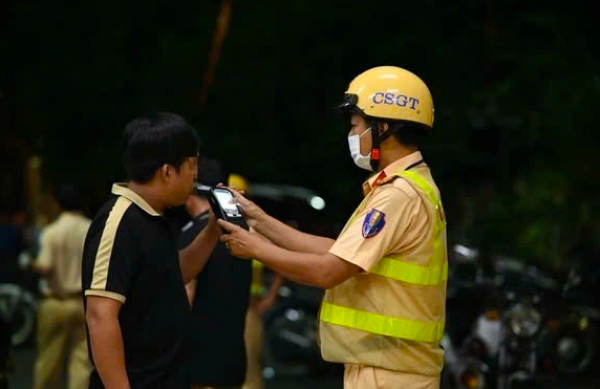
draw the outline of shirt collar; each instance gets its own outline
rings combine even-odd
[[[386,178],[402,171],[403,171],[411,165],[423,160],[422,154],[419,150],[410,154],[395,161],[389,165],[382,171],[370,177],[367,181],[363,183],[363,191],[365,196],[369,193],[376,187],[381,184],[381,181]]]
[[[129,189],[125,183],[115,183],[112,187],[112,193],[116,195],[124,197],[131,201],[144,211],[153,216],[162,216],[152,208],[143,198],[133,191]]]
[[[59,216],[58,218],[59,220],[64,219],[70,219],[80,217],[84,216],[81,214],[83,213],[71,211],[62,211]]]

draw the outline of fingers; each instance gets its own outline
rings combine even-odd
[[[246,206],[251,204],[250,200],[244,197],[243,192],[240,192],[234,189],[230,189],[234,196],[234,200],[242,209]]]
[[[217,221],[218,223],[225,231],[230,232],[230,233],[235,231],[241,229],[241,227],[226,221],[222,219],[218,219]]]

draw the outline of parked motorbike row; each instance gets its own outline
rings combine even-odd
[[[446,364],[443,374],[444,387],[478,389],[487,387],[502,389],[518,387],[537,387],[546,378],[558,375],[579,375],[590,371],[595,363],[598,350],[598,329],[600,325],[600,310],[589,297],[594,295],[585,279],[590,274],[579,274],[574,270],[563,280],[547,274],[534,266],[529,266],[520,261],[506,257],[481,258],[478,251],[458,244],[452,248],[451,265],[448,286],[448,303],[446,333],[442,343],[446,353]]]
[[[446,334],[442,342],[446,357],[443,379],[443,388],[469,389],[526,387],[534,387],[546,377],[561,375],[578,375],[590,371],[597,362],[599,341],[600,313],[598,301],[590,300],[595,294],[585,277],[573,271],[562,281],[520,261],[505,257],[494,257],[487,269],[481,265],[482,259],[477,251],[463,246],[453,246],[452,251],[448,290]],[[302,378],[342,373],[342,366],[322,362],[317,342],[317,318],[322,295],[321,290],[287,282],[281,289],[277,304],[265,316],[264,374],[267,379],[281,376]]]
[[[479,251],[457,244],[451,250],[448,290],[446,332],[442,342],[446,358],[443,374],[443,387],[460,389],[511,388],[522,384],[528,387],[548,375],[578,375],[590,371],[597,363],[600,321],[600,311],[596,293],[589,289],[596,281],[588,282],[592,274],[572,271],[563,281],[515,259],[499,256],[483,259]],[[317,342],[317,320],[322,291],[289,282],[280,289],[280,296],[276,304],[265,316],[264,373],[266,379],[277,377],[313,377],[317,375],[341,373],[341,366],[322,361]],[[20,284],[0,284],[0,318],[3,326],[0,333],[7,335],[6,325],[10,325],[10,344],[18,347],[30,341],[34,332],[37,300],[33,286],[37,281],[26,275]],[[7,359],[0,355],[0,389]],[[23,268],[28,264],[26,258],[21,258]],[[0,349],[5,351],[9,347],[4,344]]]

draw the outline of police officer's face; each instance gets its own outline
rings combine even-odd
[[[371,131],[367,131],[369,127],[369,123],[360,115],[354,113],[351,117],[351,129],[348,136],[356,135],[360,135],[360,150],[362,155],[365,156],[369,155],[370,151],[371,151],[372,141]]]
[[[185,160],[178,172],[174,169],[172,169],[168,182],[171,201],[173,206],[183,205],[191,194],[193,193],[193,185],[197,177],[198,166],[197,168],[198,161],[198,157],[190,157]]]

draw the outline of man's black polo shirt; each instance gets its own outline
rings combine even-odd
[[[176,237],[177,233],[172,225],[137,194],[123,186],[115,184],[112,191],[115,196],[106,203],[94,219],[87,234],[83,257],[82,282],[86,296],[99,296],[114,299],[123,303],[119,317],[124,345],[126,368],[132,389],[143,388],[190,388],[186,336],[190,310],[180,269]],[[94,369],[90,378],[90,388],[103,388],[99,375]],[[93,363],[92,351],[90,346],[90,357]]]
[[[205,267],[197,276],[197,283],[191,318],[190,349],[191,380],[194,385],[217,387],[231,387],[240,386],[244,383],[246,371],[246,355],[244,335],[246,314],[249,303],[252,273],[251,261],[238,259],[232,256],[221,242],[215,248]],[[184,226],[178,242],[181,250],[189,245],[208,223],[208,212]]]

